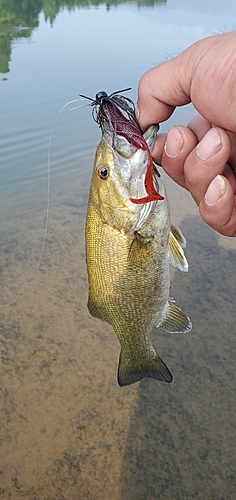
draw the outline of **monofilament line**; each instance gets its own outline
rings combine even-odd
[[[32,271],[27,279],[13,300],[5,304],[0,304],[0,308],[7,307],[11,305],[16,301],[23,291],[26,286],[27,285],[38,268],[44,251],[47,233],[48,227],[49,216],[50,198],[50,164],[51,146],[52,138],[56,122],[62,111],[69,105],[75,102],[81,101],[79,99],[75,99],[68,102],[61,108],[56,117],[53,124],[50,135],[49,139],[48,150],[47,173],[47,192],[46,207],[45,226],[44,235],[42,244],[38,259]],[[81,105],[77,107],[82,107]]]

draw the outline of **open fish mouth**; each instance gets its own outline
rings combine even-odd
[[[145,192],[143,196],[136,198],[129,198],[135,204],[141,204],[165,199],[157,192],[153,179],[153,172],[154,168],[149,145],[146,141],[153,142],[156,133],[160,125],[154,125],[152,129],[147,133],[143,134],[142,130],[135,115],[135,107],[133,102],[129,99],[123,96],[118,95],[114,93],[108,96],[106,92],[102,91],[96,94],[95,100],[90,99],[93,110],[93,116],[101,128],[104,135],[110,135],[110,139],[112,148],[116,148],[120,155],[126,158],[130,158],[134,152],[134,148],[142,150],[146,153],[148,161],[144,184],[145,188]],[[117,136],[121,136],[128,141],[125,143],[117,144]],[[155,129],[155,134],[152,136]]]

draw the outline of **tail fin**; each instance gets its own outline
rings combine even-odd
[[[145,378],[153,378],[160,381],[170,383],[172,382],[172,375],[168,368],[162,360],[156,353],[149,358],[144,358],[132,360],[128,359],[123,356],[121,350],[118,371],[118,383],[121,387],[135,383]]]

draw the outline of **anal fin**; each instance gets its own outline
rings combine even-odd
[[[175,304],[173,300],[169,299],[165,309],[164,316],[161,322],[156,326],[159,328],[161,328],[170,333],[186,333],[192,330],[192,324],[190,320]]]

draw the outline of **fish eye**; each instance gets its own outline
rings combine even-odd
[[[109,174],[109,168],[104,164],[103,164],[98,167],[98,176],[101,181],[102,179],[102,181],[107,179]]]
[[[97,93],[95,99],[97,100],[101,100],[103,98],[108,97],[107,93],[105,91],[101,91]]]

